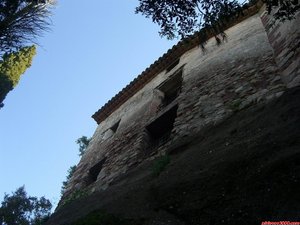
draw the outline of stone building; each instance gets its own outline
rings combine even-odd
[[[151,160],[162,154],[171,154],[196,134],[223,121],[236,111],[241,110],[254,104],[261,104],[279,96],[288,88],[300,85],[300,18],[298,13],[297,19],[284,23],[274,22],[261,5],[256,5],[246,11],[245,16],[228,24],[227,39],[220,47],[216,45],[214,38],[208,40],[205,51],[201,50],[196,35],[186,40],[181,41],[151,65],[92,116],[98,125],[86,152],[81,159],[64,195],[64,199],[77,190],[99,191],[105,189],[120,176],[146,160]]]

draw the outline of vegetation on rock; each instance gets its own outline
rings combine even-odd
[[[64,182],[63,180],[63,185],[61,189],[61,195],[63,195],[65,191],[69,181],[73,175],[77,167],[78,166],[74,165],[70,167],[67,172],[66,180]]]
[[[162,156],[155,160],[153,165],[152,168],[152,173],[154,176],[158,176],[166,167],[170,162],[170,157],[169,155],[166,155]]]
[[[79,146],[79,156],[82,156],[85,152],[88,146],[91,139],[92,138],[87,138],[86,136],[82,136],[76,140],[76,142]],[[63,195],[65,193],[66,189],[67,186],[77,167],[78,166],[74,165],[69,168],[67,174],[66,179],[67,180],[63,181],[63,185],[61,189],[61,195]]]
[[[79,138],[76,141],[76,142],[79,146],[79,156],[82,156],[85,152],[88,146],[90,141],[91,141],[91,138],[87,138],[86,136],[83,136]]]
[[[86,216],[80,219],[71,225],[133,225],[132,221],[127,220],[118,218],[114,215],[108,213],[104,211],[98,210],[99,211],[94,211],[90,213]]]

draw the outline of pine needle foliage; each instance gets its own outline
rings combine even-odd
[[[42,36],[45,31],[48,31],[51,24],[50,15],[51,17],[51,8],[55,4],[53,0],[0,0],[0,54],[2,55],[5,53],[19,50],[22,47],[30,45],[32,43],[37,43],[37,37]]]
[[[12,90],[18,83],[22,74],[31,66],[32,60],[36,53],[36,49],[35,45],[30,47],[24,47],[19,50],[20,51],[9,53],[5,53],[0,61],[0,103],[3,107],[3,101],[5,98],[8,92]]]

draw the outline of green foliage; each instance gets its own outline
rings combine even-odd
[[[208,0],[183,0],[179,1],[169,0],[160,0],[156,1],[148,0],[139,0],[139,5],[136,9],[136,13],[140,13],[146,16],[147,18],[151,18],[153,22],[158,24],[161,28],[160,33],[161,36],[166,36],[169,40],[178,37],[184,37],[190,35],[203,28],[212,28],[217,35],[222,32],[222,23],[218,22],[221,20],[228,20],[232,17],[236,16],[237,13],[241,12],[242,7],[237,0],[218,0],[214,1]]]
[[[166,167],[170,162],[170,157],[169,155],[165,155],[163,156],[162,156],[155,160],[153,165],[152,168],[152,174],[155,176],[159,176],[159,175]]]
[[[1,204],[0,213],[0,225],[40,225],[48,219],[50,215],[50,211],[52,206],[49,200],[43,197],[39,198],[30,196],[27,195],[24,185],[11,194],[11,195],[5,194],[4,199]]]
[[[69,181],[73,175],[77,167],[78,166],[74,165],[72,166],[68,169],[68,173],[65,181],[63,181],[63,185],[61,189],[61,194],[62,196],[65,192],[67,186],[69,182]]]
[[[230,103],[229,107],[231,110],[235,112],[239,110],[240,104],[241,106],[242,100],[241,99],[238,99],[234,100],[234,101]]]
[[[85,152],[88,146],[91,139],[92,138],[87,138],[86,136],[82,136],[76,140],[76,142],[79,146],[79,156],[82,156]],[[67,186],[77,167],[76,165],[69,167],[67,174],[66,179],[67,180],[63,181],[63,185],[61,189],[61,194],[62,196],[65,192]]]
[[[74,223],[71,225],[132,225],[136,224],[134,222],[129,220],[121,219],[113,215],[107,213],[103,211],[93,211],[86,216],[78,220]]]
[[[275,19],[278,20],[282,21],[295,19],[295,15],[296,15],[300,8],[300,5],[298,0],[265,0],[265,1],[269,15],[272,11]]]
[[[36,53],[36,49],[35,45],[30,47],[25,47],[21,49],[17,52],[15,52],[7,54],[7,53],[3,55],[3,58],[0,65],[0,72],[1,76],[6,76],[12,83],[14,88],[18,83],[20,78],[20,77],[26,70],[26,69],[30,67],[33,58]]]
[[[7,53],[14,51],[17,51],[21,48],[28,45],[28,43],[36,43],[36,38],[41,35],[48,30],[51,23],[50,17],[51,15],[51,9],[54,4],[54,1],[48,0],[1,0],[0,3],[0,54]]]
[[[88,196],[88,191],[86,190],[77,190],[75,191],[71,194],[64,200],[63,205],[69,204],[69,203],[74,201],[75,200]]]
[[[182,38],[193,34],[197,31],[200,31],[205,34],[208,32],[214,34],[218,43],[220,40],[218,35],[224,35],[225,24],[229,21],[243,14],[243,9],[247,9],[258,0],[249,0],[248,3],[242,5],[236,0],[182,0],[178,1],[170,0],[139,0],[139,4],[136,8],[136,13],[140,13],[147,18],[151,18],[153,22],[160,26],[160,35],[172,39],[179,37]],[[287,19],[293,19],[300,8],[299,0],[265,0],[269,13],[274,12],[274,18],[283,21]],[[199,38],[200,43],[203,43],[207,40]]]
[[[46,31],[48,30],[51,23],[50,19],[52,6],[54,6],[55,2],[54,0],[0,0],[0,55],[2,59],[0,62],[0,109],[4,106],[3,102],[8,92],[12,90],[17,84],[21,76],[31,64],[32,59],[35,54],[35,47],[24,47],[32,43],[36,43],[37,37],[42,35]]]
[[[90,141],[91,141],[91,138],[87,138],[86,136],[83,136],[79,138],[76,141],[76,142],[79,146],[79,156],[82,156],[85,152],[88,146]]]
[[[0,103],[2,103],[6,96],[8,92],[12,90],[18,83],[20,79],[20,77],[26,70],[26,69],[30,67],[33,58],[36,53],[36,49],[35,46],[27,47],[21,48],[18,52],[8,53],[4,53],[3,58],[0,62]]]

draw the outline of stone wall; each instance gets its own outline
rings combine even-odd
[[[269,41],[274,50],[274,55],[279,68],[282,75],[282,79],[288,88],[298,86],[300,83],[300,12],[294,20],[282,22],[276,21],[269,15],[265,12],[262,16],[262,21],[266,29]]]
[[[228,38],[228,42],[219,47],[214,46],[213,43],[209,43],[208,50],[204,55],[198,51],[193,51],[186,55],[183,60],[187,62],[184,73],[184,89],[178,101],[180,102],[178,112],[178,116],[176,120],[173,140],[189,135],[190,133],[197,132],[206,126],[216,124],[237,110],[240,110],[250,105],[269,100],[269,99],[280,96],[285,88],[285,84],[283,83],[276,63],[273,56],[273,50],[269,44],[267,36],[258,15],[250,18],[227,31]]]
[[[232,27],[226,31],[228,37],[225,44],[217,47],[214,38],[208,41],[205,53],[197,46],[182,55],[178,64],[169,71],[166,70],[160,73],[149,83],[104,120],[99,125],[86,152],[79,163],[74,175],[71,179],[64,197],[67,198],[73,191],[82,190],[94,191],[104,189],[119,176],[143,161],[151,159],[157,155],[162,154],[174,144],[185,137],[190,137],[204,128],[215,125],[237,111],[255,104],[263,103],[281,95],[287,86],[295,85],[299,74],[299,64],[295,63],[299,58],[299,48],[295,49],[292,45],[299,39],[299,32],[292,38],[285,38],[284,46],[289,46],[287,51],[274,39],[272,31],[267,27],[268,21],[264,13],[261,20],[259,13]],[[172,131],[170,140],[155,148],[149,148],[152,140],[146,127],[153,121],[165,113],[174,105],[177,105],[177,114]],[[182,71],[182,85],[180,94],[174,101],[164,108],[161,107],[165,95],[157,87],[178,71]],[[91,180],[90,171],[98,162],[103,162],[96,180]],[[276,32],[283,29],[285,25],[280,25]],[[293,59],[291,63],[285,57]]]
[[[146,135],[145,130],[145,126],[150,119],[155,116],[161,101],[161,93],[154,89],[165,79],[166,75],[163,71],[150,83],[145,86],[142,90],[138,92],[122,106],[114,112],[103,122],[98,126],[86,151],[78,165],[75,173],[70,181],[64,196],[67,196],[75,190],[79,190],[88,187],[88,189],[92,191],[100,189],[105,189],[110,182],[119,175],[126,172],[128,169],[142,161],[146,156],[146,151],[144,151]],[[103,159],[106,159],[98,176],[97,182],[91,182],[89,175],[89,169],[91,168]],[[117,130],[114,134],[107,135],[113,125],[120,120]]]

